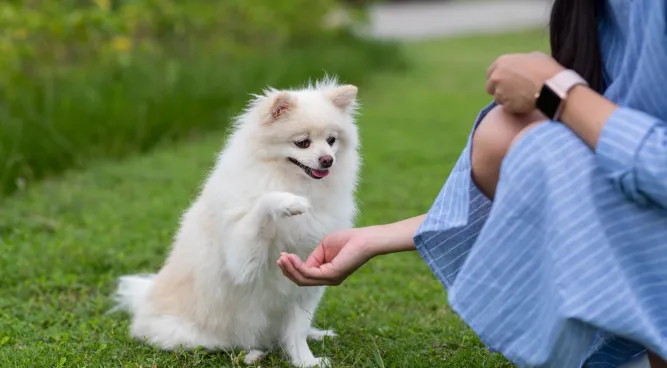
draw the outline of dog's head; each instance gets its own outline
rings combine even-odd
[[[325,178],[337,170],[339,162],[354,160],[358,144],[357,128],[354,122],[356,107],[357,87],[352,85],[339,85],[332,81],[325,81],[304,89],[283,91],[269,90],[254,103],[252,109],[257,114],[251,139],[257,143],[255,153],[265,160],[282,164],[281,170],[317,180]]]

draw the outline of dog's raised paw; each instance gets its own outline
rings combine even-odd
[[[283,210],[286,216],[291,216],[300,215],[307,212],[310,208],[310,202],[307,198],[295,195],[291,198],[287,199],[283,203]]]
[[[289,193],[285,192],[270,193],[271,211],[275,217],[289,217],[304,214],[310,210],[310,202],[307,198]]]

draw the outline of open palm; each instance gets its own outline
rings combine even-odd
[[[342,230],[326,235],[304,263],[296,254],[282,253],[277,263],[284,275],[291,279],[296,284],[302,286],[339,285],[352,273],[369,260],[373,255],[366,247],[369,237],[365,228]]]

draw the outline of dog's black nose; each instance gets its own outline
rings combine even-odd
[[[328,168],[332,166],[334,160],[332,156],[328,155],[324,155],[319,158],[319,162],[322,167],[324,168]]]

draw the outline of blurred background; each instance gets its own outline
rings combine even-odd
[[[118,275],[157,271],[166,255],[182,211],[190,204],[224,140],[230,118],[239,113],[251,95],[268,86],[280,88],[298,87],[327,73],[360,87],[361,114],[358,119],[364,161],[358,195],[360,209],[359,226],[398,221],[427,211],[464,147],[477,113],[492,100],[484,91],[486,69],[500,54],[548,50],[547,24],[550,0],[0,0],[0,367],[239,367],[239,356],[204,352],[164,353],[128,338],[126,316],[105,314],[112,305],[111,296]],[[417,254],[399,254],[372,260],[338,288],[329,288],[314,324],[339,331],[339,339],[311,345],[316,354],[330,356],[338,367],[512,367],[505,359],[489,351],[447,305],[445,291]],[[261,364],[265,367],[288,367],[277,353]]]
[[[302,83],[327,71],[357,84],[372,71],[403,65],[400,52],[395,45],[379,41],[387,39],[409,40],[482,30],[491,31],[527,28],[545,22],[545,1],[536,0],[483,2],[479,1],[349,0],[7,0],[0,2],[0,192],[5,194],[22,189],[41,178],[54,175],[68,168],[85,166],[91,160],[105,157],[118,158],[132,153],[143,152],[160,143],[198,135],[211,129],[219,129],[249,96],[267,85],[281,87]],[[488,7],[485,12],[479,12],[480,5]]]
[[[248,97],[266,85],[282,86],[301,83],[324,70],[336,71],[349,80],[355,80],[368,70],[393,63],[395,48],[353,37],[345,27],[326,27],[326,17],[347,4],[334,0],[145,0],[12,0],[0,2],[0,186],[2,193],[15,191],[43,177],[53,175],[73,166],[82,166],[94,159],[105,157],[117,158],[132,153],[143,152],[160,143],[200,134],[209,129],[220,128]],[[358,20],[358,11],[345,12]]]

